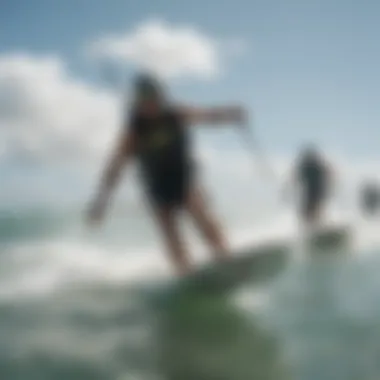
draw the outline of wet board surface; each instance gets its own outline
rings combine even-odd
[[[247,285],[257,285],[274,279],[285,267],[288,259],[295,247],[295,241],[290,240],[268,241],[267,242],[251,244],[233,252],[230,258],[223,262],[211,262],[201,266],[195,270],[192,274],[182,278],[169,280],[163,284],[156,286],[153,292],[158,298],[182,294],[227,294],[240,288]],[[341,249],[348,240],[350,233],[349,229],[341,226],[332,228],[328,227],[321,229],[310,237],[307,242],[309,247],[313,252],[318,251],[328,252]]]
[[[231,257],[222,262],[213,262],[199,268],[189,275],[172,283],[170,288],[180,291],[209,292],[224,293],[233,290],[248,283],[252,284],[261,283],[271,279],[279,273],[284,267],[291,249],[291,244],[283,242],[273,243],[268,243],[246,247],[232,253]]]
[[[142,288],[137,290],[149,303],[160,307],[165,305],[167,301],[179,298],[177,297],[221,295],[225,296],[245,285],[255,285],[270,280],[282,271],[286,264],[291,249],[290,244],[278,243],[269,243],[252,245],[233,252],[228,260],[218,263],[212,262],[202,265],[189,275],[181,278],[161,280],[159,283],[151,282]]]
[[[289,241],[269,242],[264,243],[251,245],[232,253],[231,257],[223,263],[217,263],[213,262],[196,270],[195,272],[185,278],[178,280],[175,284],[181,288],[190,289],[200,289],[220,291],[226,291],[250,282],[255,283],[271,279],[283,268],[287,258],[295,246]],[[343,248],[350,242],[351,231],[348,226],[337,225],[321,228],[316,231],[307,239],[308,247],[315,251],[335,251]]]

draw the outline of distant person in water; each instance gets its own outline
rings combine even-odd
[[[302,221],[308,225],[315,225],[320,221],[332,184],[332,169],[314,146],[308,146],[302,151],[297,163],[293,179],[296,184],[300,186],[301,193],[300,196],[300,214]]]
[[[361,203],[362,209],[365,214],[372,216],[379,212],[380,204],[380,186],[372,181],[367,181],[363,186],[361,190]]]
[[[237,106],[208,108],[177,106],[170,103],[162,83],[153,76],[142,74],[135,81],[133,91],[133,102],[128,120],[125,122],[102,178],[99,190],[89,209],[88,216],[90,224],[99,223],[105,214],[106,206],[124,167],[134,158],[137,158],[140,168],[142,187],[157,223],[164,238],[169,256],[179,274],[185,274],[192,270],[191,261],[186,250],[186,245],[181,238],[177,221],[180,211],[185,211],[193,220],[215,253],[217,260],[228,257],[228,245],[219,223],[215,219],[210,210],[197,180],[197,171],[191,156],[191,148],[188,136],[188,128],[194,125],[205,124],[218,125],[222,124],[243,123],[246,115],[243,109]]]

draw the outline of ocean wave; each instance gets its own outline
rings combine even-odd
[[[0,297],[17,297],[48,294],[66,287],[97,283],[124,284],[170,276],[171,268],[160,241],[150,237],[142,227],[144,223],[135,219],[119,220],[116,234],[111,225],[101,238],[93,237],[100,233],[83,233],[83,226],[79,226],[79,220],[65,216],[41,214],[36,214],[12,216],[14,226],[23,225],[15,228],[21,236],[26,229],[36,232],[32,239],[29,234],[23,235],[23,239],[16,239],[17,233],[13,233],[13,241],[8,237],[7,244],[2,243],[2,252],[0,256]],[[235,249],[248,244],[256,244],[263,241],[287,239],[291,243],[297,240],[297,221],[294,214],[286,212],[266,221],[236,226],[229,231],[231,246]],[[348,220],[346,216],[333,212],[330,216],[330,223],[344,223],[352,226],[354,249],[359,253],[363,254],[379,247],[378,223],[355,219]],[[194,230],[189,229],[186,235],[190,250],[196,262],[200,263],[211,259],[208,250]],[[138,228],[142,229],[139,236],[136,232]],[[40,234],[42,229],[47,234]],[[114,242],[119,238],[118,243]]]
[[[148,251],[130,248],[126,250],[112,250],[89,243],[74,241],[38,241],[40,242],[19,244],[8,248],[1,256],[0,298],[48,295],[62,289],[101,283],[114,285],[131,283],[139,279],[159,276],[166,273],[164,262],[160,256]]]
[[[17,211],[4,210],[0,212],[0,244],[6,244],[28,240],[39,239],[56,234],[63,229],[68,221],[48,211],[39,210]]]

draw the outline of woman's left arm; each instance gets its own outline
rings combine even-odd
[[[192,125],[205,124],[244,124],[247,120],[247,116],[246,112],[243,107],[235,106],[223,106],[219,107],[204,108],[192,107],[179,107],[180,112],[185,118],[188,123]]]

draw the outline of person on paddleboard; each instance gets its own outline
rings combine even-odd
[[[309,145],[302,151],[295,168],[294,181],[300,186],[301,194],[300,215],[302,220],[307,224],[312,225],[318,223],[332,187],[332,168],[326,161],[319,152],[316,147]]]
[[[163,84],[156,78],[148,74],[141,74],[136,78],[133,88],[133,102],[129,116],[118,138],[116,147],[112,153],[111,158],[103,174],[99,190],[88,211],[88,219],[91,224],[99,223],[105,214],[106,206],[123,169],[135,157],[140,165],[141,181],[146,198],[165,240],[168,253],[178,273],[186,275],[192,268],[191,261],[179,233],[177,219],[179,211],[186,211],[193,220],[215,253],[217,260],[228,257],[228,246],[221,228],[210,211],[197,180],[197,171],[191,156],[191,148],[187,129],[193,125],[233,123],[242,124],[246,121],[246,112],[239,106],[208,108],[203,108],[176,106],[169,101]]]
[[[360,193],[362,210],[365,214],[369,216],[373,216],[379,212],[380,204],[380,186],[376,182],[372,181],[367,181],[362,187]]]

